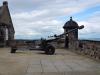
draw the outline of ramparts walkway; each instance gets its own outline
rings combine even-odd
[[[1,48],[0,51],[0,75],[100,75],[100,62],[95,61],[89,58],[79,55],[76,54],[66,50],[62,49],[58,49],[56,50],[56,54],[54,55],[46,55],[42,53],[44,52],[35,51],[31,51],[25,50],[27,51],[23,51],[17,50],[19,51],[15,54],[11,54],[10,51],[10,49],[8,48]]]

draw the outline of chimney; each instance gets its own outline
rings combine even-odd
[[[3,1],[3,5],[4,5],[8,6],[8,2],[7,1]]]

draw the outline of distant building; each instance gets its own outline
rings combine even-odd
[[[74,21],[73,22],[72,17],[70,17],[70,20],[64,24],[66,25],[63,26],[64,30],[64,33],[69,32],[69,33],[65,35],[65,47],[68,48],[76,48],[77,47],[78,39],[78,29],[75,30],[70,32],[69,31],[73,29],[78,28],[78,24]]]
[[[0,8],[0,46],[6,46],[8,44],[9,45],[12,39],[13,41],[14,38],[14,34],[15,32],[12,21],[9,10],[8,6],[8,2],[6,1],[4,1],[2,6]]]

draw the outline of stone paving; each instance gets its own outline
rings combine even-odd
[[[0,48],[0,75],[100,75],[100,62],[95,61],[91,59],[81,55],[78,55],[69,51],[62,49],[58,49],[56,50],[56,54],[54,55],[46,55],[41,51],[35,51],[23,50],[25,51],[21,50],[18,50],[16,54],[11,54],[10,52],[10,48]]]

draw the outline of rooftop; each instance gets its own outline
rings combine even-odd
[[[70,20],[65,23],[63,27],[65,29],[72,29],[78,27],[78,26],[77,22],[73,21],[72,17],[70,17]]]

